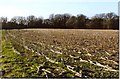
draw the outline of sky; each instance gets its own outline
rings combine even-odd
[[[88,0],[90,1],[86,0],[1,0],[0,3],[0,17],[8,17],[9,19],[15,16],[22,16],[26,17],[30,15],[33,15],[37,17],[49,18],[49,15],[52,14],[61,14],[68,13],[72,15],[83,14],[89,17],[91,17],[95,15],[95,14],[106,13],[113,12],[117,14],[118,14],[118,1],[116,0]]]

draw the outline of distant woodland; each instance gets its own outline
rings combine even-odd
[[[51,14],[48,19],[44,19],[41,17],[36,17],[33,15],[32,15],[25,17],[21,16],[17,16],[12,18],[11,19],[9,22],[7,17],[0,17],[0,18],[2,25],[1,29],[19,29],[34,28],[51,28],[66,29],[119,29],[119,16],[112,12],[111,13],[107,13],[97,14],[94,16],[90,18],[89,18],[86,16],[82,14],[78,14],[77,16],[73,16],[73,15],[67,13],[65,14]]]

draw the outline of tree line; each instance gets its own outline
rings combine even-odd
[[[11,19],[9,22],[7,17],[0,17],[0,19],[2,23],[2,29],[19,29],[34,28],[54,28],[69,29],[119,29],[119,16],[112,12],[108,13],[97,14],[94,16],[90,18],[89,18],[86,16],[82,14],[78,14],[77,16],[72,15],[65,13],[67,14],[51,14],[48,19],[44,19],[41,17],[36,17],[33,15],[28,16],[26,17],[18,16],[11,18]]]

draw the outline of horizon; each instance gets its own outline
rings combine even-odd
[[[0,17],[6,17],[10,20],[12,18],[16,16],[21,16],[26,17],[32,15],[33,15],[37,17],[43,17],[44,19],[49,18],[49,15],[52,14],[63,14],[67,13],[75,16],[78,14],[83,14],[89,18],[90,18],[96,15],[96,14],[107,13],[113,12],[114,13],[118,15],[118,1],[112,0],[106,0],[102,1],[98,0],[99,1],[92,0],[88,2],[89,1],[82,1],[84,0],[78,1],[79,0],[70,1],[72,0],[67,1],[61,0],[62,1],[58,0],[59,1],[51,0],[47,1],[47,0],[42,1],[38,0],[23,0],[25,1],[21,0],[22,1],[14,0],[9,1],[3,0],[2,0],[0,4],[0,9],[3,11],[0,13]]]

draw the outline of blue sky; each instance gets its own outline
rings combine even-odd
[[[118,1],[116,0],[102,0],[104,1],[98,0],[88,0],[90,1],[84,0],[1,0],[0,3],[0,8],[1,12],[0,13],[0,17],[3,16],[10,18],[12,18],[14,16],[26,16],[24,17],[31,15],[35,15],[36,17],[43,16],[44,18],[48,18],[50,14],[61,14],[68,13],[73,15],[82,14],[83,14],[89,17],[94,16],[96,14],[104,13],[113,12],[117,14],[118,14]]]

